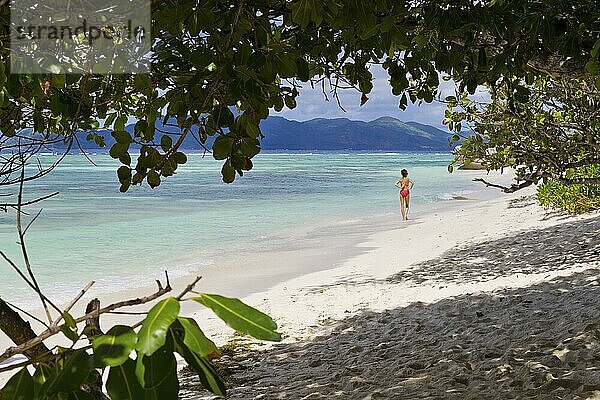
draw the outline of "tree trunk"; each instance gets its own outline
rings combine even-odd
[[[100,328],[100,316],[86,321],[86,326],[84,330],[89,341],[92,342],[95,337],[103,334]],[[111,400],[102,392],[102,381],[82,385],[82,390],[90,394],[96,400]],[[89,302],[86,307],[86,314],[100,309],[100,303],[99,299],[95,298]]]
[[[26,321],[4,301],[0,298],[0,330],[3,332],[17,345],[24,343],[38,336],[31,327],[29,322]],[[102,382],[94,383],[82,385],[82,389],[90,394],[96,400],[109,400],[102,391]],[[29,359],[34,359],[51,352],[43,343],[41,343],[23,354]],[[90,329],[94,336],[102,334],[99,325],[99,317],[86,324],[93,326]],[[88,312],[99,309],[100,303],[98,299],[94,299],[88,304],[87,308]],[[90,340],[94,339],[90,335]]]
[[[96,318],[90,319],[86,321],[86,326],[85,331],[88,338],[91,342],[95,337],[103,334],[100,328],[100,318],[98,315]],[[95,298],[89,302],[84,313],[88,314],[92,312],[100,309],[100,303],[99,299]]]
[[[17,345],[22,344],[36,337],[37,335],[31,327],[29,322],[25,321],[22,317],[5,302],[0,298],[0,329]],[[42,342],[40,344],[29,350],[24,355],[30,359],[34,359],[50,352],[50,351]]]

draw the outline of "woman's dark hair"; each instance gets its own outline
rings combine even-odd
[[[405,179],[408,175],[408,171],[406,169],[402,169],[401,172],[402,175]]]

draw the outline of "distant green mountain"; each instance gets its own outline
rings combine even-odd
[[[327,119],[321,118],[300,122],[286,119],[282,117],[273,116],[268,118],[261,123],[261,129],[265,136],[261,141],[261,149],[266,150],[320,150],[324,151],[347,150],[392,151],[451,151],[449,143],[450,134],[434,127],[414,122],[406,123],[392,117],[382,117],[370,122],[355,121],[345,118]],[[115,141],[107,130],[98,132],[103,135],[107,146],[101,150],[93,141],[86,141],[87,133],[78,133],[79,143],[84,150],[92,152],[107,152]],[[201,151],[202,149],[195,138],[188,134],[181,148],[188,151]],[[157,121],[156,127],[164,131],[175,132],[178,128],[168,127],[162,127],[161,121]],[[54,150],[59,151],[64,148],[64,144],[56,144]],[[133,133],[133,125],[128,125],[125,130]],[[209,138],[207,147],[211,148],[213,138]]]
[[[260,124],[265,137],[261,142],[261,148],[268,150],[361,150],[384,151],[451,151],[449,143],[450,134],[434,127],[413,122],[405,123],[393,117],[382,117],[370,122],[358,121],[353,121],[346,118],[328,119],[320,118],[302,122],[288,120],[281,117],[270,117]]]

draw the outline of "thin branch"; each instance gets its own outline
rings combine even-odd
[[[44,209],[40,209],[27,225],[23,231],[24,236],[26,234],[28,230],[35,221],[41,214],[43,210]]]
[[[75,324],[95,318],[103,314],[112,313],[117,309],[127,307],[148,303],[164,295],[172,290],[167,278],[166,286],[159,285],[158,290],[153,294],[143,297],[114,303],[101,309],[95,310],[75,319]],[[21,354],[32,348],[52,336],[60,332],[59,326],[52,324],[48,329],[36,337],[18,346],[8,348],[0,357],[0,363],[8,359],[17,354]],[[187,294],[192,291],[197,283],[202,278],[198,276],[188,285],[182,291],[175,299],[180,300]],[[134,328],[140,326],[143,322],[143,320],[131,326]]]
[[[0,257],[2,257],[19,275],[34,291],[36,290],[34,285],[33,284],[24,274],[20,269],[4,252],[0,250]],[[62,311],[55,305],[46,297],[44,295],[44,297],[48,303],[49,304],[59,313]]]
[[[75,319],[75,324],[91,319],[120,308],[143,304],[150,302],[173,290],[170,286],[163,287],[159,288],[155,293],[147,296],[114,303],[106,307],[93,311]],[[60,332],[60,328],[58,325],[52,324],[50,328],[41,333],[36,337],[18,346],[14,346],[7,349],[5,351],[0,357],[0,363],[17,354],[21,354],[41,343],[45,340]]]
[[[13,208],[17,207],[17,208],[34,204],[50,198],[55,196],[59,194],[59,192],[55,192],[50,194],[49,194],[36,199],[24,202],[18,203],[4,203],[0,204],[0,207],[9,207]]]
[[[20,245],[24,263],[27,271],[35,288],[35,290],[42,303],[44,309],[49,323],[52,323],[52,318],[47,305],[45,298],[33,273],[25,243],[24,234],[21,223],[21,208],[23,204],[22,199],[24,178],[25,174],[25,162],[22,160],[21,181],[20,179],[17,204],[16,227],[19,238],[19,243]]]
[[[481,182],[485,184],[487,188],[488,187],[492,187],[501,189],[503,192],[508,193],[513,193],[526,187],[530,186],[535,182],[532,180],[526,180],[523,182],[519,184],[513,184],[509,187],[496,184],[487,181],[481,178],[476,178],[472,180],[476,182]]]
[[[193,290],[195,286],[202,277],[201,276],[197,276],[190,284],[186,286],[186,287],[176,298],[177,300],[181,300],[185,294],[192,291]]]
[[[53,325],[57,325],[63,318],[65,313],[68,313],[72,308],[95,283],[95,281],[90,281],[78,294],[69,304],[61,314],[52,324]]]

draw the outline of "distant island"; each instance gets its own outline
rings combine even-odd
[[[326,119],[320,118],[302,122],[293,121],[280,117],[269,117],[260,125],[265,137],[261,142],[261,147],[266,150],[361,150],[384,151],[451,151],[449,141],[451,134],[431,126],[413,122],[404,122],[392,117],[382,117],[369,122],[351,120],[346,118]]]
[[[272,116],[261,122],[261,130],[265,136],[261,141],[261,149],[266,150],[322,151],[354,150],[375,151],[409,151],[448,152],[452,150],[449,141],[451,134],[435,127],[415,122],[404,122],[392,117],[382,117],[369,122],[351,120],[346,118],[325,119],[321,118],[299,122],[276,116]],[[87,133],[82,132],[78,134],[79,143],[84,150],[94,152],[107,152],[115,141],[108,130],[97,132],[105,137],[106,147],[101,149],[92,141],[86,140]],[[188,135],[180,148],[185,151],[198,151],[202,150],[196,139]],[[162,130],[173,131],[173,127],[163,129],[161,121],[157,121],[156,125]],[[59,152],[65,144],[56,144],[53,148]],[[128,125],[125,130],[133,133],[133,125]],[[207,147],[211,148],[214,138],[209,138]]]

